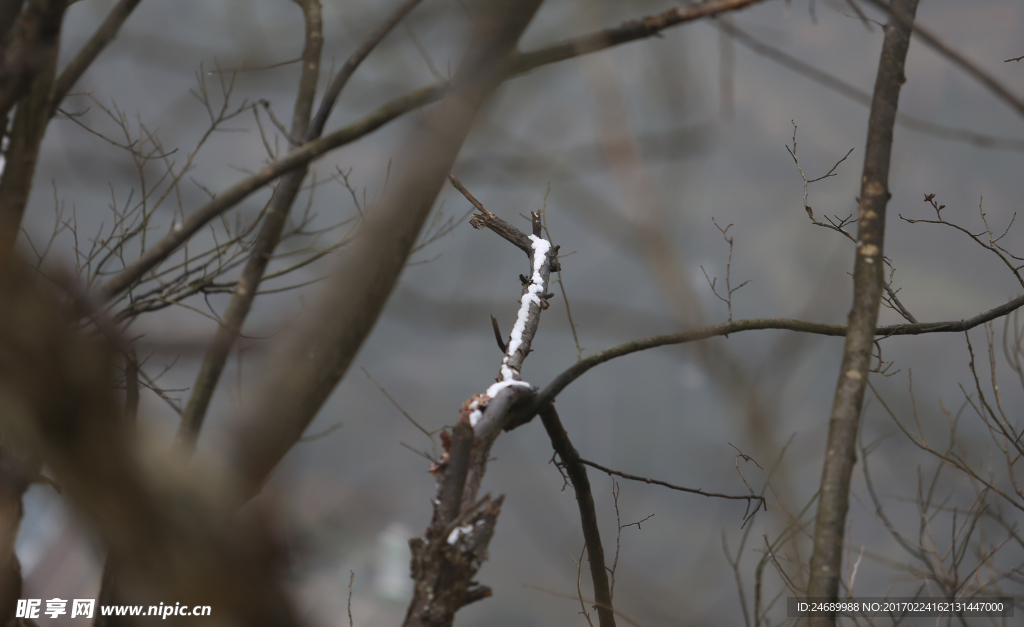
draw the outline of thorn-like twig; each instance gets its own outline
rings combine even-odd
[[[491,321],[496,341],[503,355],[507,350],[506,344],[504,343],[502,334],[499,328],[498,320],[491,314]]]

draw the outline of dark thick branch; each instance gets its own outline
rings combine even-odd
[[[552,447],[558,455],[573,487],[578,505],[583,533],[587,549],[600,627],[614,627],[615,621],[608,576],[592,492],[584,463],[570,441],[553,405],[549,403],[541,407],[539,414],[551,441]]]
[[[807,593],[808,597],[836,600],[838,592],[851,473],[856,459],[856,439],[870,365],[879,307],[884,284],[883,254],[886,208],[889,197],[888,180],[893,134],[900,90],[905,81],[904,66],[910,40],[910,30],[919,0],[893,0],[890,10],[893,16],[886,28],[869,119],[858,214],[858,232],[854,271],[854,293],[842,363],[832,408],[819,496]],[[811,617],[812,627],[835,626],[835,614]]]
[[[121,27],[131,14],[141,0],[121,0],[110,12],[104,21],[93,35],[61,73],[55,82],[49,108],[49,116],[53,116],[60,104],[81,77],[108,44],[115,38]]]

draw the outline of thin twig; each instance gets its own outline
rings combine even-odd
[[[759,507],[766,506],[764,497],[753,494],[753,489],[751,495],[728,495],[720,493],[710,492],[700,489],[690,488],[679,486],[659,480],[633,475],[605,467],[594,462],[580,458],[580,463],[593,467],[607,474],[621,477],[629,480],[662,486],[674,490],[696,494],[711,498],[719,498],[733,500],[758,501]],[[745,514],[744,518],[749,517]]]

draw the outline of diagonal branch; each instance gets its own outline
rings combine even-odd
[[[580,458],[558,416],[553,404],[543,405],[539,413],[552,445],[568,475],[575,493],[588,555],[600,627],[614,627],[615,621],[608,576],[592,493],[585,466],[586,462]]]
[[[890,23],[901,29],[910,30],[927,45],[946,58],[984,86],[990,91],[1019,113],[1024,115],[1024,100],[1015,95],[997,80],[975,63],[947,45],[927,29],[914,22],[913,14],[908,15],[892,8],[880,0],[865,0],[886,12],[890,15]]]
[[[391,30],[407,16],[422,0],[405,0],[372,34],[359,45],[332,80],[324,96],[316,115],[310,124],[307,132],[296,136],[293,132],[293,137],[305,137],[305,141],[317,138],[321,135],[327,120],[342,90],[361,63],[377,46]]]
[[[503,342],[503,356],[498,381],[481,394],[475,395],[464,403],[455,426],[441,435],[446,453],[430,467],[438,485],[433,518],[422,538],[410,540],[415,590],[406,620],[407,625],[446,624],[456,609],[473,601],[491,595],[490,588],[473,584],[471,579],[476,569],[465,566],[463,553],[467,553],[478,563],[484,559],[497,513],[479,520],[477,513],[490,502],[489,494],[478,501],[477,497],[492,445],[514,414],[513,409],[532,394],[532,387],[519,376],[523,361],[529,353],[544,304],[552,265],[557,250],[535,234],[529,238],[509,224],[516,237],[509,240],[526,239],[532,243],[530,258],[533,271],[528,282],[524,281],[518,317],[507,343]],[[497,219],[461,185],[457,185],[487,219]],[[542,224],[539,212],[531,216],[536,233]]]
[[[715,25],[742,45],[759,55],[767,58],[853,101],[869,107],[872,100],[871,94],[823,70],[762,41],[736,26],[733,22],[718,20]],[[1024,140],[1006,137],[982,134],[966,129],[946,126],[917,117],[907,113],[898,111],[896,121],[898,125],[917,132],[952,141],[962,142],[985,148],[1020,151],[1024,150]]]
[[[837,599],[851,475],[856,456],[856,438],[869,370],[884,279],[883,251],[886,207],[889,197],[888,180],[893,134],[900,90],[905,81],[904,66],[910,40],[910,28],[919,0],[894,0],[890,8],[893,17],[886,27],[869,120],[861,189],[859,197],[857,252],[855,256],[853,305],[850,315],[843,358],[832,409],[819,497],[807,597],[833,600]],[[835,626],[835,614],[811,617],[812,627]]]
[[[49,105],[49,116],[52,117],[56,112],[57,108],[73,87],[102,51],[117,35],[121,27],[131,14],[141,0],[122,0],[111,10],[102,24],[74,58],[68,63],[55,82]]]
[[[592,53],[625,43],[657,36],[664,30],[684,23],[746,8],[764,0],[709,0],[695,5],[673,8],[658,14],[627,22],[619,26],[570,39],[564,42],[535,51],[519,54],[510,64],[510,74],[524,73],[541,66]]]

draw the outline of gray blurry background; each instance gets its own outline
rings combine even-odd
[[[490,210],[526,229],[522,216],[546,203],[549,232],[564,254],[562,278],[584,355],[625,341],[727,318],[700,269],[723,282],[729,249],[711,220],[733,227],[732,285],[752,281],[733,296],[733,318],[780,316],[841,324],[850,301],[852,246],[843,236],[811,225],[802,206],[803,182],[788,153],[796,122],[799,160],[809,178],[820,176],[853,147],[836,176],[811,185],[809,202],[818,216],[855,213],[868,109],[724,37],[711,20],[673,28],[658,38],[547,66],[505,83],[479,119],[453,171]],[[294,560],[287,575],[299,609],[313,626],[346,625],[349,572],[355,572],[351,609],[356,625],[396,624],[405,613],[408,538],[427,527],[434,484],[425,460],[401,444],[429,450],[430,443],[363,373],[363,368],[419,423],[432,430],[455,421],[460,403],[492,383],[501,359],[489,324],[492,313],[507,334],[516,314],[523,254],[489,232],[473,231],[464,218],[469,205],[456,190],[445,188],[435,210],[459,224],[416,254],[356,362],[310,429],[311,435],[342,422],[339,431],[293,449],[266,491]],[[623,471],[717,492],[746,493],[731,444],[756,458],[740,468],[758,491],[786,441],[791,441],[768,494],[769,512],[756,517],[739,565],[748,602],[766,536],[775,538],[816,492],[842,340],[765,330],[713,340],[710,350],[744,366],[743,388],[761,401],[755,418],[691,346],[660,348],[603,364],[570,386],[558,399],[559,414],[583,457]],[[201,79],[219,99],[219,68],[260,68],[297,58],[302,44],[301,11],[286,0],[146,0],[76,88],[158,134],[179,165],[207,127],[207,112],[189,92]],[[902,222],[897,215],[932,218],[922,194],[937,193],[947,219],[979,231],[979,199],[994,230],[1006,228],[1024,194],[1023,153],[953,141],[897,126],[886,247],[903,304],[921,321],[960,320],[1014,298],[1022,289],[1000,261],[954,229]],[[458,613],[459,624],[516,625],[584,624],[578,603],[528,586],[574,595],[582,541],[574,498],[551,463],[550,444],[539,423],[499,437],[483,489],[507,496],[489,557],[478,578],[496,593]],[[619,508],[623,525],[653,515],[639,527],[623,528],[615,591],[616,607],[642,624],[743,624],[737,587],[721,541],[736,553],[745,506],[620,480]],[[26,236],[38,244],[51,236],[56,206],[76,216],[80,245],[111,220],[109,205],[141,187],[130,155],[60,116],[49,126],[26,219]],[[442,75],[454,71],[469,24],[463,4],[450,0],[426,0],[364,63],[344,92],[326,130],[345,124],[411,89],[432,83],[431,62]],[[883,33],[853,17],[846,2],[769,1],[729,18],[751,35],[870,93]],[[97,548],[50,488],[31,489],[19,545],[29,597],[94,598],[101,561]],[[872,379],[893,410],[910,418],[909,373],[919,416],[938,440],[949,438],[939,401],[956,412],[971,381],[963,335],[936,335],[891,339],[881,344],[896,376]],[[900,110],[925,120],[1002,138],[1024,138],[1021,119],[948,62],[915,40],[910,50]],[[1010,0],[924,0],[917,20],[1019,93],[1024,65],[1002,61],[1024,54],[1024,4]],[[316,284],[258,299],[237,358],[223,378],[200,443],[201,454],[215,459],[232,421],[245,414],[247,391],[273,339],[316,294]],[[215,324],[197,299],[138,319],[125,330],[169,396],[184,400]],[[384,185],[388,165],[417,111],[315,162],[319,182],[310,204],[321,227],[355,215],[351,192],[328,177],[340,167],[369,205]],[[932,473],[936,463],[906,440],[870,394],[862,426],[865,443],[889,435],[868,461],[895,522],[916,533],[917,472]],[[233,183],[267,159],[252,116],[244,114],[214,136],[198,155],[181,203],[187,211]],[[857,465],[848,538],[867,549],[854,588],[861,596],[917,588],[901,566],[910,562],[876,519]],[[520,43],[524,51],[666,9],[670,2],[548,0]],[[324,79],[392,9],[393,2],[324,2]],[[541,387],[578,359],[561,290],[557,295],[544,315],[522,378]],[[233,101],[266,99],[282,121],[290,115],[299,69],[294,64],[236,74]],[[113,5],[113,0],[81,0],[67,12],[61,58],[71,58]],[[141,400],[144,431],[157,447],[169,446],[178,422],[168,404],[149,392]],[[610,478],[590,471],[607,552],[615,551],[616,523]],[[119,130],[87,95],[67,100],[84,124],[114,137]],[[54,242],[44,268],[74,267],[74,239],[65,231]],[[975,493],[953,472],[939,487],[950,507],[970,505]],[[988,438],[976,417],[965,416],[959,435],[983,457]],[[1005,404],[1018,416],[1022,396],[999,354]],[[280,286],[314,280],[330,271],[330,257],[274,284]],[[234,210],[252,217],[270,195],[265,189]],[[154,224],[155,234],[170,229],[176,215],[170,203]],[[763,579],[767,599],[784,588],[770,566]],[[1014,226],[1003,245],[1024,254],[1021,227]],[[1018,543],[1005,549],[1012,565],[1022,562]],[[970,332],[977,353],[984,354],[984,333]],[[882,324],[902,321],[893,311],[882,310]]]

